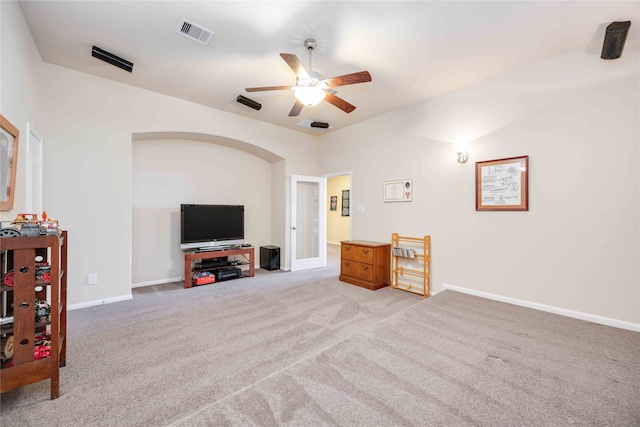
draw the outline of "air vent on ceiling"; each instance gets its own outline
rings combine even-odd
[[[198,42],[205,45],[208,45],[214,35],[212,31],[206,29],[183,18],[182,17],[179,21],[175,31],[182,35]]]
[[[311,120],[306,120],[296,124],[299,126],[309,129],[325,129],[330,128],[330,124],[323,122],[319,122]]]

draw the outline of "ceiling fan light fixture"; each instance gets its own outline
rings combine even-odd
[[[321,88],[317,86],[302,86],[296,88],[294,92],[294,96],[301,102],[306,106],[310,107],[318,105],[326,96],[326,92]]]

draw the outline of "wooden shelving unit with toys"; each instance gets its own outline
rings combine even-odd
[[[399,289],[421,295],[425,298],[429,297],[431,284],[430,278],[431,274],[431,236],[425,236],[420,238],[414,237],[401,236],[397,233],[392,234],[391,256],[392,260],[391,285],[392,288]]]
[[[53,231],[57,234],[27,235],[17,235],[9,228],[5,228],[0,239],[0,310],[0,336],[1,340],[0,361],[0,393],[50,378],[50,391],[51,399],[58,398],[60,386],[59,368],[66,365],[66,311],[67,289],[66,283],[67,255],[67,231]]]

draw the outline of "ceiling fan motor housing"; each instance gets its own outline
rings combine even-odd
[[[307,78],[298,76],[297,79],[297,86],[319,86],[325,89],[329,87],[324,81],[324,77],[320,73],[313,71],[308,71],[307,73],[309,77],[307,80]]]

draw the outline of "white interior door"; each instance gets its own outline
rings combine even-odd
[[[27,194],[26,206],[27,212],[41,215],[44,209],[43,206],[43,140],[36,130],[27,121],[27,138],[26,142],[27,152],[26,172]]]
[[[316,177],[292,175],[291,188],[291,271],[301,270],[326,266],[326,177]]]

